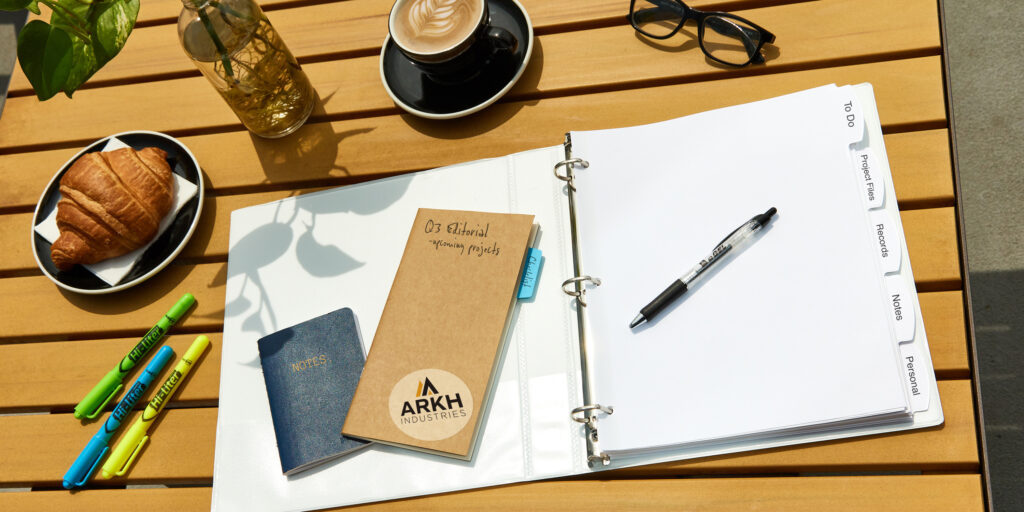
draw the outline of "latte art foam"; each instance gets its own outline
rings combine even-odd
[[[455,46],[470,36],[477,26],[483,7],[483,0],[410,0],[399,4],[392,25],[393,35],[403,47],[410,51],[425,54],[436,53]]]

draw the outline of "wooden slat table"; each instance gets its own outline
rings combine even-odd
[[[873,83],[946,417],[944,426],[925,430],[627,469],[578,479],[532,483],[371,505],[362,508],[395,510],[560,509],[835,510],[964,511],[985,509],[987,497],[959,235],[959,211],[945,88],[940,13],[936,0],[691,0],[693,7],[735,11],[776,32],[779,51],[766,65],[737,70],[710,67],[699,50],[669,51],[636,37],[625,20],[627,0],[523,0],[538,34],[532,62],[517,86],[495,106],[464,120],[432,122],[405,115],[390,101],[379,82],[377,54],[385,33],[390,0],[262,0],[269,16],[308,73],[322,99],[309,123],[292,137],[271,141],[251,137],[179,48],[175,31],[179,0],[144,1],[137,26],[123,51],[70,100],[61,96],[40,104],[17,68],[0,125],[0,236],[6,243],[0,255],[0,484],[0,510],[204,510],[210,504],[230,212],[235,209],[322,188],[555,144],[564,131],[618,127],[657,121],[831,83]],[[179,137],[199,157],[209,190],[198,231],[178,259],[154,279],[125,293],[95,297],[62,292],[37,271],[28,242],[33,205],[56,168],[85,144],[110,134],[133,129],[159,130]],[[199,305],[166,342],[180,353],[197,333],[209,333],[213,346],[161,421],[159,436],[125,479],[97,483],[72,494],[60,489],[60,478],[96,427],[80,425],[70,414],[75,403],[178,297],[187,291],[196,295]]]

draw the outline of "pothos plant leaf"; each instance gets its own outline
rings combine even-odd
[[[140,6],[139,0],[123,0],[100,4],[97,9],[97,13],[93,21],[95,38],[101,47],[107,59],[113,58],[123,47],[134,26]]]
[[[72,38],[73,48],[73,63],[68,76],[62,88],[68,97],[103,65],[106,61],[101,59],[95,51],[94,36],[88,29],[92,5],[74,0],[55,0],[58,8],[54,10],[51,16],[51,22],[54,26],[63,28],[70,33],[75,34]]]
[[[72,37],[64,30],[39,20],[33,20],[23,27],[18,39],[18,58],[25,74],[40,100],[46,100],[59,92],[67,79],[72,66]]]
[[[34,0],[0,0],[0,10],[9,11],[18,11],[22,9],[28,8],[31,4],[35,3]]]
[[[68,39],[55,42],[48,52],[52,53],[69,41],[68,49],[56,76],[51,72],[46,75],[46,83],[41,83],[44,66],[42,47],[30,50],[28,46],[38,46],[40,42],[41,27],[34,28],[22,52],[22,37],[19,37],[19,59],[40,99],[46,100],[62,89],[69,97],[106,63],[120,52],[133,28],[139,11],[140,0],[111,0],[102,2],[91,0],[51,0],[45,4],[53,7],[49,25],[37,19],[24,28],[37,22],[56,30]],[[16,10],[27,8],[38,14],[37,0],[0,0],[0,10]],[[55,77],[62,77],[62,82],[54,88]],[[35,79],[27,70],[37,70]]]

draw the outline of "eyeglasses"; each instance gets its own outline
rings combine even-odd
[[[631,0],[628,18],[632,26],[638,31],[648,37],[658,39],[666,39],[677,33],[688,19],[694,19],[698,25],[698,43],[704,54],[713,60],[723,64],[740,67],[752,63],[761,63],[766,62],[760,50],[765,43],[774,43],[775,36],[763,28],[743,18],[724,12],[710,12],[700,11],[689,7],[680,0]]]

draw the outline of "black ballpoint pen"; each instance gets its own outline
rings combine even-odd
[[[694,282],[717,262],[721,261],[726,255],[766,225],[778,211],[773,207],[764,213],[755,216],[728,235],[715,247],[709,256],[702,260],[685,275],[675,281],[652,301],[643,308],[630,324],[630,328],[634,328],[651,319],[663,309],[688,290]]]

